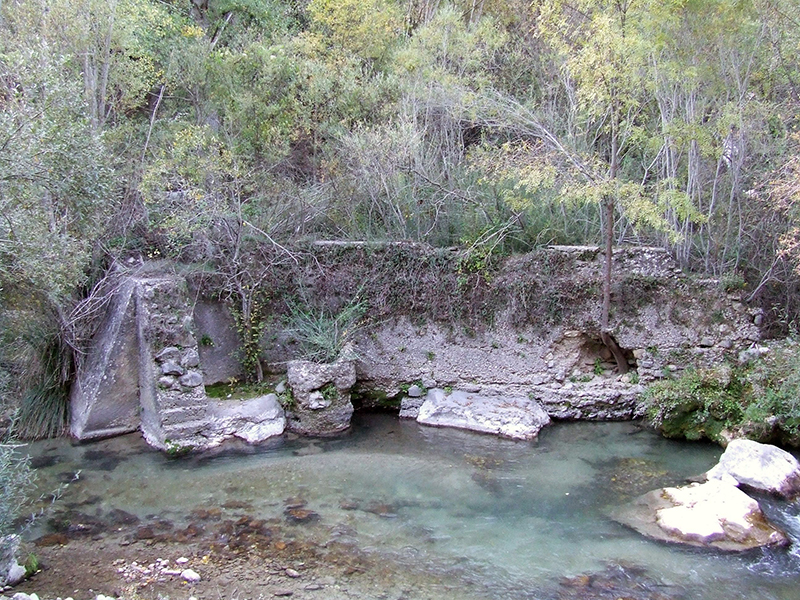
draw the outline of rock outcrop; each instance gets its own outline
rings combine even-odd
[[[533,399],[520,397],[486,396],[455,390],[449,393],[441,389],[430,389],[419,410],[417,420],[420,424],[444,427],[452,427],[493,434],[514,439],[527,440],[534,439],[542,428],[550,423],[550,418],[539,403]]]
[[[306,435],[332,435],[348,429],[354,409],[351,400],[351,390],[356,382],[356,373],[354,361],[346,357],[333,363],[318,363],[300,360],[289,362],[287,370],[287,382],[292,394],[291,407],[287,412],[288,428],[292,431]]]
[[[800,463],[789,453],[775,446],[744,439],[731,440],[717,464],[705,475],[709,481],[718,480],[727,481],[746,488],[787,498],[793,498],[800,495]]]
[[[700,547],[705,547],[728,551],[742,551],[758,547],[782,545],[788,543],[786,536],[767,521],[756,501],[728,482],[714,480],[701,484],[697,483],[687,486],[655,490],[638,498],[630,505],[614,513],[614,517],[619,521],[654,539]]]

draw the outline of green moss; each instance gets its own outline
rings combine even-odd
[[[332,383],[328,383],[320,389],[320,391],[326,400],[332,402],[338,399],[339,394],[336,386]]]
[[[256,383],[247,383],[236,381],[231,381],[205,386],[206,393],[208,397],[218,399],[243,399],[252,398],[274,392],[274,385],[268,382]]]
[[[401,393],[393,396],[388,395],[385,390],[375,389],[360,389],[352,393],[351,399],[357,408],[383,410],[395,412],[400,410],[401,401],[404,394],[401,390]]]
[[[719,442],[730,435],[800,447],[800,355],[796,343],[790,342],[773,346],[766,355],[746,365],[724,366],[712,369],[689,370],[674,378],[651,384],[645,392],[644,399],[648,421],[666,437],[695,440],[704,439]]]
[[[192,452],[194,448],[192,445],[182,445],[176,442],[166,438],[164,442],[166,447],[165,451],[168,457],[173,458],[178,458],[186,455]]]

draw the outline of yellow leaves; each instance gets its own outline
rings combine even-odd
[[[203,29],[195,24],[184,24],[181,29],[181,35],[186,38],[199,39],[204,37],[205,33]]]
[[[426,80],[433,80],[445,87],[466,84],[474,88],[480,88],[489,82],[487,66],[496,52],[507,42],[507,36],[495,23],[492,19],[485,17],[478,22],[465,23],[460,12],[449,6],[441,8],[431,20],[416,31],[409,41],[394,57],[397,71],[403,74],[417,73]]]
[[[542,143],[524,141],[516,143],[505,143],[498,149],[480,146],[472,150],[468,157],[469,169],[474,173],[479,174],[479,181],[484,185],[500,186],[504,200],[518,211],[531,202],[531,198],[543,192],[556,188],[559,172],[555,155],[546,149]]]
[[[382,57],[401,32],[402,17],[396,5],[385,0],[311,0],[308,7],[314,29],[337,47],[366,59],[376,60]]]

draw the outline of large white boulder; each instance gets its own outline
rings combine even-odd
[[[278,400],[277,395],[273,393],[245,400],[218,400],[209,402],[209,419],[208,428],[210,437],[219,436],[221,440],[232,436],[236,436],[250,443],[258,443],[274,436],[280,435],[284,432],[286,421],[284,411]]]
[[[537,401],[523,397],[486,396],[455,390],[449,393],[442,389],[430,389],[420,409],[417,419],[420,424],[466,429],[479,432],[490,433],[510,438],[527,440],[535,438],[540,430],[551,422],[548,415]]]
[[[789,453],[774,446],[744,439],[736,439],[729,443],[718,464],[707,473],[708,480],[722,480],[735,481],[737,485],[745,486],[751,489],[770,493],[789,498],[800,495],[800,463]]]
[[[740,551],[763,546],[782,545],[788,542],[785,535],[768,523],[757,502],[731,483],[719,480],[714,480],[702,484],[696,483],[686,486],[655,490],[640,497],[631,504],[614,515],[617,520],[652,538],[696,546],[709,547],[730,551]]]

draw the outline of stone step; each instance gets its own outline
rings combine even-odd
[[[181,424],[192,421],[205,420],[207,411],[206,405],[188,405],[171,408],[161,410],[161,422],[164,427]]]
[[[165,439],[170,439],[176,442],[200,433],[208,427],[209,423],[208,419],[201,419],[197,420],[181,422],[181,423],[163,426],[163,430]]]

